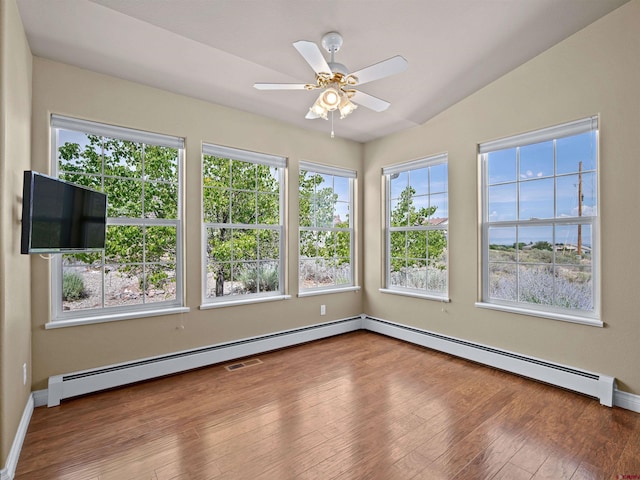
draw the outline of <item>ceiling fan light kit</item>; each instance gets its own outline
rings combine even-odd
[[[378,112],[385,111],[391,103],[353,88],[354,87],[405,71],[408,65],[406,59],[398,55],[355,72],[350,73],[346,66],[335,62],[335,54],[342,46],[344,40],[338,32],[329,32],[322,37],[321,43],[325,50],[331,55],[330,62],[326,61],[320,49],[315,43],[303,40],[297,41],[293,45],[316,73],[316,82],[304,84],[281,84],[259,83],[254,84],[254,88],[261,90],[312,90],[321,89],[322,91],[309,110],[305,118],[310,119],[328,119],[328,112],[339,110],[341,119],[345,118],[355,110],[359,104]]]

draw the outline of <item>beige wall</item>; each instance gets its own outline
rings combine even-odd
[[[640,0],[634,0],[459,103],[422,126],[365,145],[365,205],[381,205],[381,167],[442,152],[449,154],[450,272],[450,305],[437,302],[380,293],[384,278],[381,257],[384,250],[381,213],[378,209],[365,208],[364,235],[366,239],[364,312],[375,316],[617,377],[620,389],[640,395],[640,341],[638,280],[640,225],[638,220],[640,165],[640,59]],[[478,226],[478,165],[476,150],[478,143],[594,115],[600,114],[600,196],[602,264],[602,317],[607,327],[600,328],[476,308],[479,281]]]
[[[48,114],[53,113],[178,136],[186,137],[185,199],[186,251],[186,305],[191,309],[189,313],[47,330],[43,327],[49,319],[49,265],[47,260],[35,256],[32,262],[33,319],[33,390],[46,388],[49,376],[202,346],[359,315],[361,311],[361,292],[355,292],[297,298],[297,273],[298,163],[302,160],[341,166],[357,170],[359,178],[362,173],[362,144],[329,137],[329,129],[326,134],[305,131],[268,119],[35,57],[33,95],[33,169],[46,173],[50,171]],[[201,299],[201,229],[200,225],[201,167],[201,145],[202,141],[288,157],[287,266],[287,293],[293,296],[287,300],[205,310],[198,310]],[[319,304],[327,304],[327,316],[320,316]]]
[[[20,254],[20,228],[22,185],[22,171],[30,168],[31,87],[32,59],[16,4],[14,0],[1,0],[0,7],[0,126],[0,356],[0,467],[5,463],[30,392],[30,378],[23,385],[23,364],[27,364],[28,378],[31,370],[30,305],[30,258]]]
[[[639,129],[640,45],[636,31],[640,18],[640,0],[633,1],[439,115],[423,126],[364,145],[298,129],[264,118],[38,58],[33,63],[32,153],[34,170],[50,171],[48,115],[54,113],[185,137],[187,149],[185,176],[186,272],[186,303],[190,313],[47,330],[43,327],[49,318],[49,264],[39,256],[32,259],[32,306],[33,390],[45,389],[48,376],[343,318],[366,312],[371,315],[615,376],[623,390],[640,394],[637,310],[633,265],[639,265],[640,250],[632,248],[640,228],[627,213],[637,204],[638,148],[634,141]],[[478,293],[478,181],[476,145],[481,142],[593,115],[601,115],[602,308],[606,329],[474,308]],[[287,292],[293,296],[290,300],[199,311],[201,284],[200,217],[200,147],[202,141],[287,156],[289,161],[287,228]],[[450,153],[450,305],[425,300],[378,293],[382,283],[381,167],[441,152]],[[363,291],[297,299],[297,169],[300,159],[357,169],[362,217],[358,219],[359,282],[367,287]],[[327,317],[319,316],[319,304],[327,304]]]

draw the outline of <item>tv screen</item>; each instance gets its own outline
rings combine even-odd
[[[24,171],[21,254],[38,253],[54,253],[88,251],[104,249],[105,244],[107,195],[84,187],[31,171]]]

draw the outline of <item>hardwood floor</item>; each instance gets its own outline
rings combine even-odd
[[[135,480],[238,479],[245,480],[328,479],[510,479],[597,479],[640,478],[640,415],[626,410],[600,406],[598,401],[369,332],[356,332],[258,356],[263,363],[229,372],[221,365],[63,402],[60,407],[35,409],[17,467],[16,480]]]

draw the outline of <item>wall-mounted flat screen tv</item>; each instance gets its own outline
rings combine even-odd
[[[88,188],[32,171],[24,171],[21,253],[28,254],[60,253],[99,250],[105,248],[106,217],[107,199],[106,194],[88,189]]]

